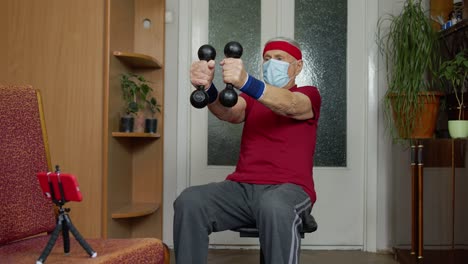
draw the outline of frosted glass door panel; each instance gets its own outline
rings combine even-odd
[[[223,83],[219,63],[224,57],[224,46],[231,41],[238,41],[243,47],[243,53],[242,58],[247,71],[254,76],[260,77],[261,59],[261,9],[260,0],[241,0],[237,1],[227,0],[218,0],[214,1],[209,1],[209,43],[214,46],[217,52],[216,62],[217,66],[215,76],[215,84],[219,92],[225,88],[225,84]],[[209,112],[208,123],[208,165],[234,165],[237,163],[240,146],[240,140],[243,124],[231,124],[219,120]]]
[[[347,0],[295,0],[295,38],[302,46],[305,65],[303,71],[296,82],[301,85],[311,84],[319,88],[322,98],[322,104],[315,158],[315,166],[326,167],[343,167],[347,166],[346,157],[347,100],[346,91],[346,62],[347,32]]]

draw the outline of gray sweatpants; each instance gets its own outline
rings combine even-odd
[[[209,235],[213,232],[223,231],[247,225],[256,225],[259,230],[259,238],[265,257],[266,263],[272,264],[299,263],[300,241],[299,231],[302,226],[302,218],[310,214],[312,207],[310,198],[300,186],[292,184],[264,185],[241,183],[226,180],[222,182],[190,187],[183,191],[174,203],[174,241],[176,264],[202,264],[207,262]]]

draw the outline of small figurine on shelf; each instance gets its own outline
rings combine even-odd
[[[123,98],[125,102],[124,107],[124,115],[120,119],[120,123],[119,132],[133,132],[135,125],[135,117],[139,112],[140,110],[144,109],[147,96],[153,89],[148,85],[149,81],[146,80],[143,76],[137,75],[133,73],[129,73],[125,74],[122,74],[120,79]]]

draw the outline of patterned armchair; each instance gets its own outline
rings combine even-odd
[[[49,233],[55,228],[56,222],[53,204],[43,196],[36,175],[39,171],[52,171],[40,93],[31,87],[4,86],[0,85],[0,220],[0,262],[17,264],[26,263],[33,263],[39,257],[50,237]],[[169,252],[167,247],[161,240],[154,238],[128,239],[90,239],[86,240],[98,254],[97,258],[90,258],[74,238],[70,236],[71,250],[69,255],[65,256],[63,250],[63,242],[60,237],[52,250],[45,263],[148,263],[169,263]]]

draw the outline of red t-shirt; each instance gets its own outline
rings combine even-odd
[[[314,111],[314,118],[306,120],[299,120],[279,115],[249,96],[241,94],[247,103],[239,160],[235,171],[227,176],[227,180],[257,184],[273,184],[292,183],[301,186],[310,197],[312,205],[316,199],[313,177],[313,169],[317,127],[320,114],[321,98],[317,87],[307,86],[299,88],[295,86],[289,91],[302,93],[309,97]]]

